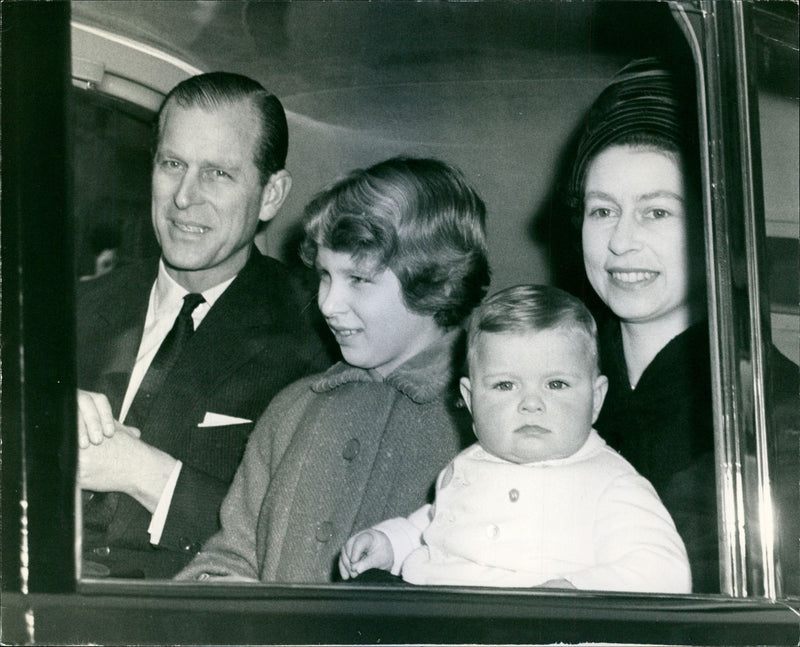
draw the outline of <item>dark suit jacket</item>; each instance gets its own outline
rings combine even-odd
[[[254,247],[246,266],[208,312],[165,381],[142,430],[142,439],[184,462],[158,548],[151,547],[147,530],[151,514],[132,498],[123,494],[84,496],[84,558],[105,565],[115,576],[172,577],[199,549],[203,541],[218,529],[218,510],[233,477],[254,424],[273,396],[288,384],[305,375],[324,369],[332,362],[315,320],[316,306],[299,281],[279,261],[263,256]],[[151,288],[157,274],[157,258],[115,271],[78,287],[77,330],[78,388],[105,393],[118,418],[141,338]],[[208,411],[253,421],[229,426],[197,427]]]

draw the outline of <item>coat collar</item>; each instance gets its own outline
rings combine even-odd
[[[463,352],[464,335],[460,328],[449,332],[436,343],[416,355],[394,370],[383,382],[399,391],[416,403],[421,404],[432,401],[453,388]],[[312,390],[319,393],[330,391],[345,384],[361,382],[377,382],[373,372],[340,361],[325,372],[312,384]]]
[[[674,337],[659,351],[642,373],[636,388],[631,388],[628,378],[627,366],[624,354],[620,323],[617,319],[609,321],[600,329],[599,340],[602,372],[609,378],[609,389],[618,397],[623,394],[629,398],[635,393],[647,395],[672,390],[681,384],[696,383],[703,374],[707,376],[710,364],[708,334],[708,320],[702,319]]]
[[[209,321],[216,320],[215,325],[226,325],[262,327],[269,326],[276,316],[264,303],[280,303],[282,296],[277,295],[279,288],[270,278],[274,272],[282,271],[282,267],[277,262],[263,256],[254,244],[246,264],[218,298],[216,304],[220,307],[213,308],[208,312]],[[103,305],[98,314],[111,328],[119,328],[133,324],[138,326],[144,319],[148,306],[151,291],[158,275],[160,259],[151,257],[130,266],[123,271],[108,273],[109,281],[113,281],[111,292],[120,297]],[[276,292],[273,299],[253,299],[251,295]],[[237,313],[235,317],[231,317],[231,312]],[[101,277],[96,281],[101,281],[106,277]]]
[[[295,284],[284,265],[274,259],[264,256],[253,244],[248,260],[234,280],[222,294],[207,315],[208,322],[221,329],[262,328],[284,327],[285,318],[282,313],[276,310],[276,305],[284,303],[287,298],[287,289],[301,290],[300,286]],[[299,292],[290,292],[288,298],[299,298]],[[314,301],[309,298],[309,305]],[[200,325],[198,332],[203,329]]]

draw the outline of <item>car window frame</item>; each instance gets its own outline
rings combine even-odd
[[[759,133],[758,97],[752,4],[740,2],[719,5],[710,1],[687,4],[674,3],[676,17],[687,35],[696,62],[703,179],[710,338],[712,363],[718,370],[712,371],[715,427],[721,590],[734,597],[761,596],[773,601],[783,596],[773,516],[758,511],[773,508],[775,457],[769,443],[772,403],[765,388],[770,342],[770,306],[767,292],[766,231]],[[746,471],[755,469],[754,478]]]

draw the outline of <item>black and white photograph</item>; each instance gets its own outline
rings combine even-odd
[[[794,0],[5,0],[0,4],[2,220],[0,228],[2,585],[0,644],[19,645],[800,645],[800,5]]]

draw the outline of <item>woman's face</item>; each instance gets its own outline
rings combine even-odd
[[[320,246],[317,252],[316,267],[319,277],[318,301],[320,309],[340,348],[344,359],[353,366],[374,370],[384,378],[396,368],[443,336],[444,332],[435,322],[432,315],[420,315],[409,310],[405,305],[400,281],[390,269],[376,269],[370,262],[360,262],[348,253],[334,251]]]
[[[697,259],[690,259],[690,241],[685,186],[682,172],[675,155],[652,148],[623,145],[609,147],[596,156],[588,167],[585,184],[582,235],[584,262],[589,281],[604,303],[625,323],[673,322],[683,329],[691,323],[690,302],[692,263],[697,267]]]

